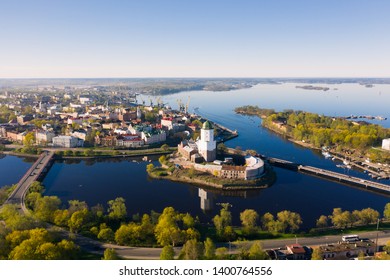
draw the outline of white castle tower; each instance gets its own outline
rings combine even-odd
[[[201,132],[200,139],[197,143],[198,149],[199,154],[202,155],[205,160],[205,161],[210,162],[215,160],[216,158],[216,142],[214,139],[214,129],[210,122],[206,121],[203,125]]]

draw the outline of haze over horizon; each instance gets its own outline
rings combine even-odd
[[[21,0],[2,3],[2,16],[0,20],[0,37],[2,41],[2,51],[0,55],[0,78],[230,78],[361,78],[366,77],[381,78],[390,77],[390,34],[385,31],[390,29],[390,20],[387,13],[390,9],[390,2],[385,0],[347,0],[343,1],[329,0],[310,1],[306,0],[289,1],[285,0],[268,1],[264,0],[222,1],[185,1],[181,0],[163,1],[111,1],[97,0],[75,1]]]

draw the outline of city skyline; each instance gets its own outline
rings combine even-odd
[[[76,1],[10,1],[2,4],[3,15],[0,19],[0,37],[3,43],[0,55],[0,78],[111,78],[132,77],[137,78],[241,77],[389,77],[390,37],[385,31],[389,29],[390,23],[386,14],[390,7],[390,3],[384,0],[366,1],[284,1],[211,1],[151,1],[84,1],[80,3]]]

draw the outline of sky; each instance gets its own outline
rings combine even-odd
[[[385,0],[191,0],[12,0],[0,0],[0,78],[76,78],[121,77],[390,77],[390,1]]]

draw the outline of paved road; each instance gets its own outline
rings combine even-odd
[[[106,248],[114,248],[117,253],[121,258],[128,259],[148,260],[159,259],[161,248],[132,247],[115,245],[104,243],[85,237],[78,235],[73,235],[77,244],[83,249],[91,253],[100,254],[102,255]],[[297,242],[302,245],[313,247],[330,243],[336,243],[341,240],[341,235],[335,235],[331,236],[327,236],[304,238],[293,239],[271,240],[265,240],[261,241],[263,245],[263,249],[273,249],[283,247],[287,245],[296,243]],[[390,241],[390,231],[379,231],[378,236],[378,245],[385,245],[387,241]],[[368,238],[374,241],[376,240],[377,232],[373,232],[358,233],[361,238]],[[240,243],[232,243],[230,247],[231,253],[237,253]],[[229,244],[226,243],[222,244],[217,244],[218,247],[225,247],[229,249]],[[181,247],[175,247],[176,256],[180,253]],[[71,237],[67,231],[62,231],[65,237]],[[249,240],[249,244],[253,242]]]

